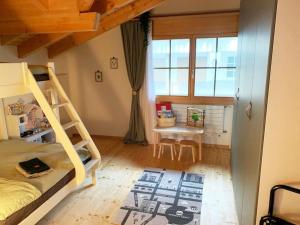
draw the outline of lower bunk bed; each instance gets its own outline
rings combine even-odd
[[[0,164],[0,225],[32,224],[37,223],[39,219],[49,211],[49,207],[53,207],[63,199],[68,194],[76,189],[75,174],[75,170],[73,165],[69,159],[63,148],[60,144],[42,144],[30,143],[19,140],[9,140],[5,141],[0,141],[0,153],[2,160]],[[37,178],[27,178],[17,171],[16,166],[20,162],[32,159],[33,158],[38,158],[44,162],[53,169],[50,173]],[[90,154],[84,148],[78,151],[83,163],[87,163],[91,158]]]

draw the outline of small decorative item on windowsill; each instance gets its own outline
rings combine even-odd
[[[203,110],[196,108],[191,107],[187,107],[187,121],[186,125],[189,126],[202,128],[204,127],[205,115],[205,110]]]

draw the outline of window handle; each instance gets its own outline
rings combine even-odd
[[[195,69],[192,69],[192,79],[195,79]]]

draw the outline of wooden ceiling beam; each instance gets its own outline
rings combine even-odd
[[[27,56],[31,53],[40,49],[44,47],[46,47],[70,35],[69,33],[62,33],[64,34],[58,33],[60,34],[40,34],[36,35],[17,46],[18,56],[19,58],[23,58]]]
[[[1,15],[0,20],[3,21],[13,21],[17,20],[21,21],[30,18],[39,18],[40,16],[51,15],[74,15],[79,13],[80,9],[79,5],[81,0],[20,0],[1,0],[0,15]]]
[[[110,14],[103,15],[101,19],[98,30],[95,32],[83,32],[75,33],[53,44],[48,47],[48,55],[50,59],[69,49],[76,46],[84,43],[98,36],[107,31],[116,27],[121,24],[126,22],[154,8],[165,0],[136,0],[128,5]]]
[[[42,19],[40,20],[48,19],[52,19],[56,17],[62,18],[73,17],[78,16],[79,13],[89,11],[95,0],[34,0],[1,0],[0,15],[0,21],[6,22],[10,22],[18,23],[16,22],[25,23],[27,26],[27,21],[32,22],[30,21],[35,20]],[[53,18],[47,18],[52,17]]]
[[[37,0],[32,2],[34,5],[35,6],[39,9],[43,11],[45,11],[49,10],[49,0]]]
[[[79,15],[70,17],[71,16],[42,16],[38,18],[31,18],[25,19],[21,21],[0,21],[0,35],[23,34],[46,33],[63,33],[68,32],[91,31],[97,30],[99,22],[100,16],[98,13],[94,13],[90,12],[91,13],[80,13]]]
[[[63,33],[59,34],[54,34],[56,35],[48,34],[42,34],[32,38],[18,45],[18,53],[19,57],[24,57],[37,50],[48,46],[64,38],[69,35],[71,34],[69,33]],[[91,9],[93,11],[98,12],[102,14],[103,13],[104,15],[110,13],[119,8],[134,1],[135,0],[114,0],[101,0],[96,0],[93,5]],[[70,43],[64,43],[68,45]],[[73,38],[68,38],[71,39]]]
[[[11,45],[16,46],[23,42],[24,42],[29,39],[33,37],[35,35],[25,34],[22,34],[18,35],[3,35],[1,38],[1,45]]]
[[[91,6],[91,11],[99,12],[101,15],[104,14],[110,13],[119,9],[135,1],[133,0],[95,0],[95,1],[92,7]]]
[[[33,0],[32,3],[33,4],[37,7],[42,10],[54,10],[58,4],[58,9],[62,8],[59,6],[63,4],[64,4],[65,0],[64,1],[58,0]],[[90,10],[95,0],[75,0],[71,0],[71,4],[72,2],[73,1],[73,6],[75,6],[76,7],[71,7],[77,11],[77,9],[81,12],[85,12]]]
[[[79,6],[78,4],[79,10],[80,12],[84,12],[89,11],[94,3],[94,0],[79,0],[79,4],[78,2]]]
[[[5,35],[1,36],[1,45],[13,45],[14,42],[18,39],[19,39],[20,36],[23,36],[21,35]]]

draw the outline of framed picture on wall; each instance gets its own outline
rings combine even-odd
[[[103,82],[103,73],[101,71],[97,70],[95,73],[95,81],[98,82]]]
[[[113,69],[118,69],[118,58],[114,57],[111,57],[110,60],[110,68]]]

